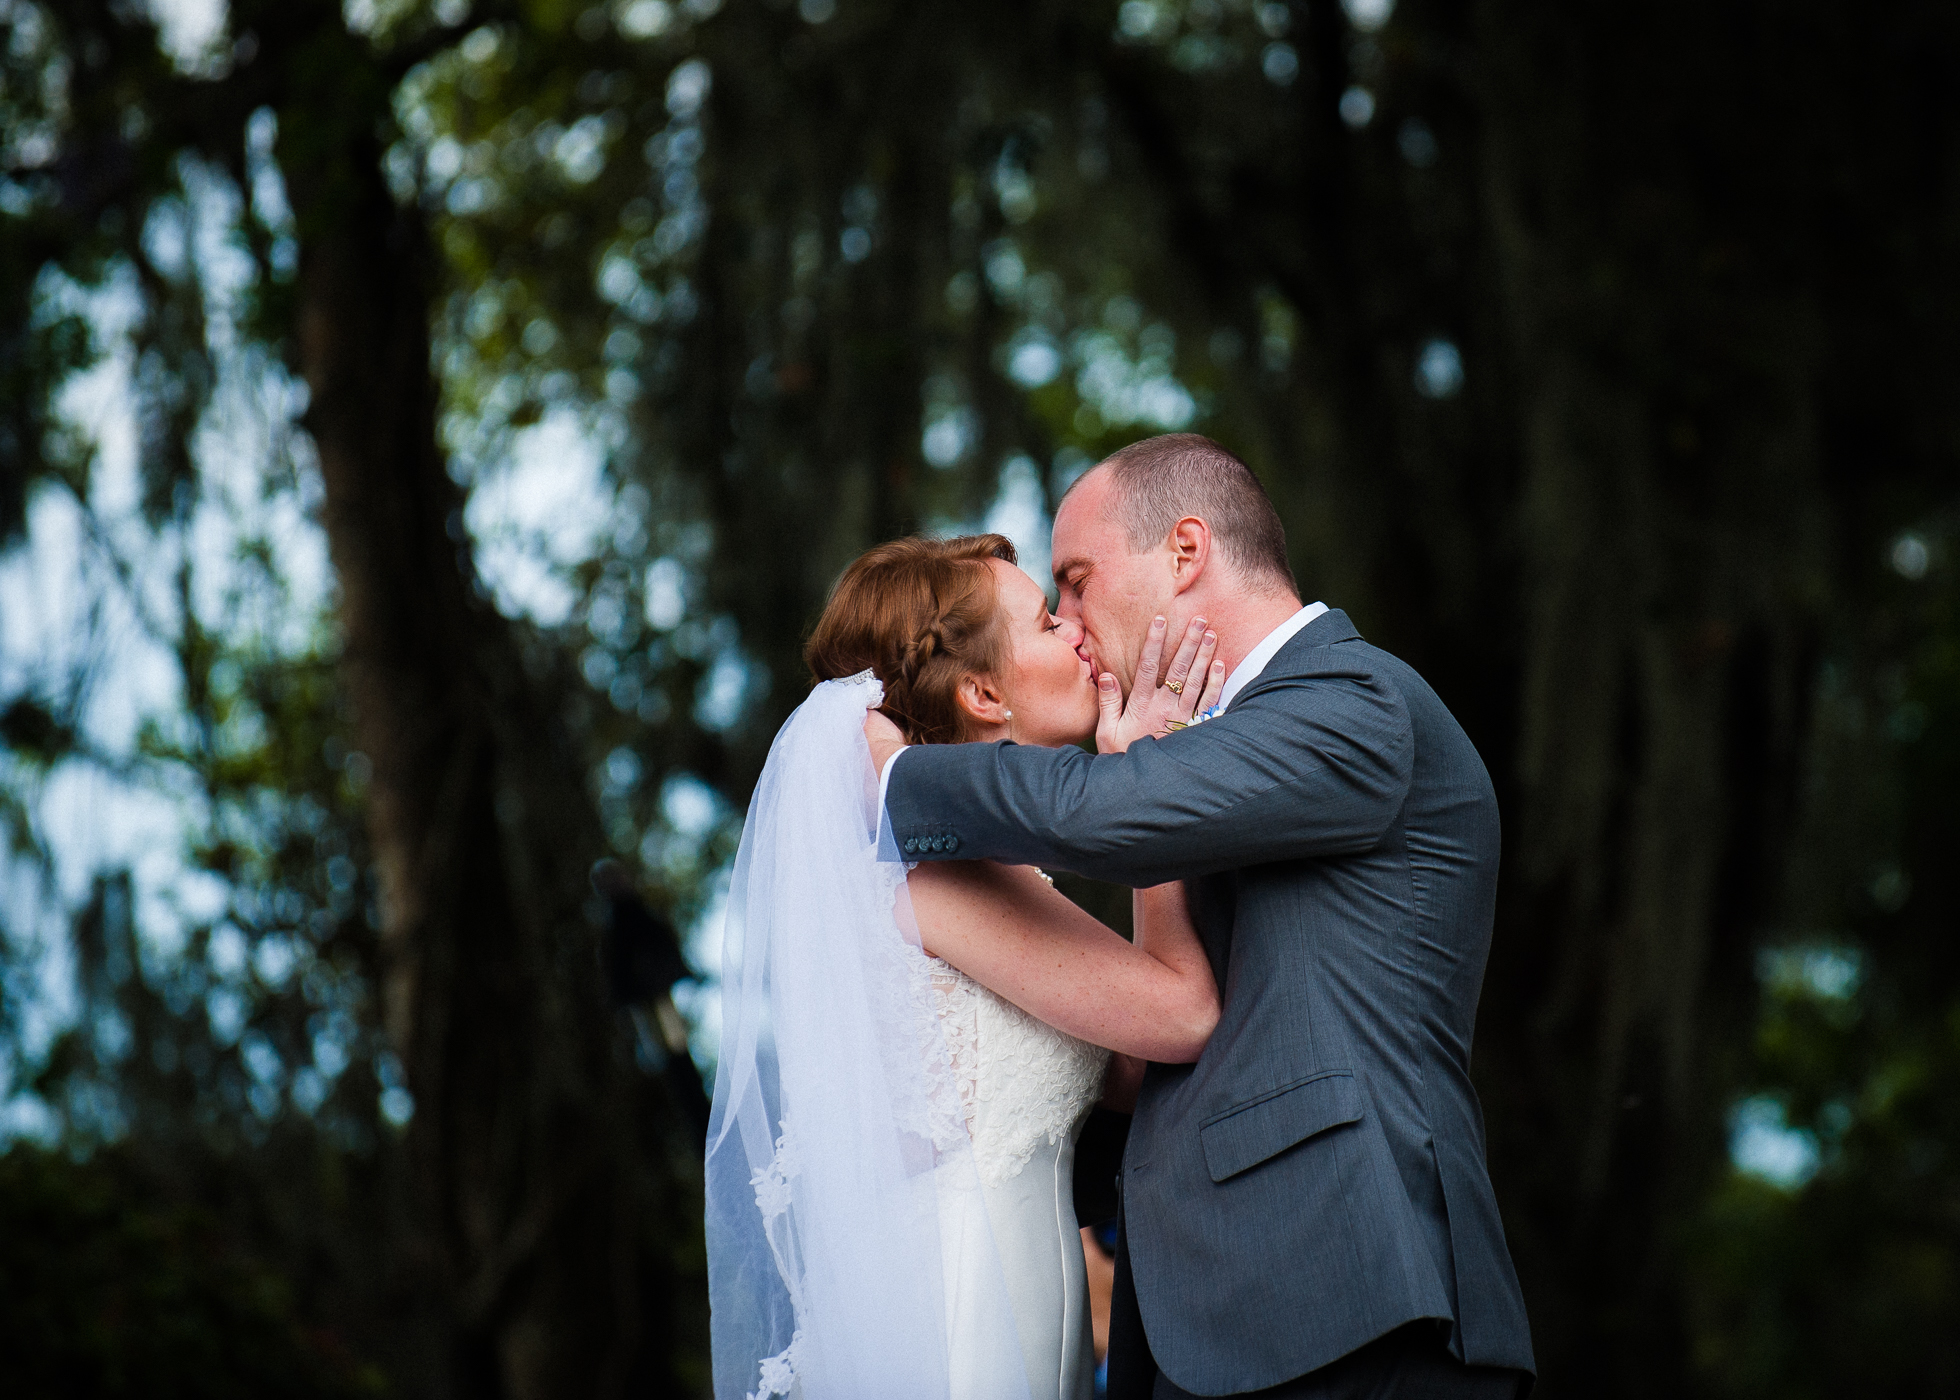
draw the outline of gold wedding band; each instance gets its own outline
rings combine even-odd
[[[1167,720],[1165,724],[1167,732],[1172,731],[1180,730],[1189,726],[1188,722],[1184,722],[1172,720]]]
[[[1170,680],[1165,683],[1166,687],[1171,690],[1174,694],[1181,694],[1184,687],[1184,682],[1177,680]]]

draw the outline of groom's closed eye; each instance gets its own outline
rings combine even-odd
[[[1081,587],[1086,580],[1089,569],[1084,561],[1071,559],[1060,564],[1054,571],[1054,577],[1059,591],[1065,594],[1071,592],[1080,593]]]

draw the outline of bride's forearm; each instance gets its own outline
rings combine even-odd
[[[1174,1005],[1166,1008],[1185,1032],[1189,1052],[1179,1060],[1195,1060],[1215,1028],[1219,1015],[1219,996],[1212,970],[1190,914],[1182,882],[1174,882],[1133,891],[1133,918],[1135,947],[1163,966],[1171,976]]]
[[[1209,966],[1189,911],[1183,882],[1171,882],[1162,885],[1132,890],[1134,942],[1138,948],[1181,975],[1198,966],[1203,966],[1209,978]]]

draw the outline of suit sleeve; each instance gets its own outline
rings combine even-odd
[[[1095,879],[1138,887],[1276,860],[1358,852],[1374,847],[1396,819],[1410,787],[1414,757],[1410,716],[1399,694],[1369,670],[1326,670],[1260,682],[1224,716],[1111,756],[1002,743],[911,746],[893,764],[886,799],[892,834],[906,859],[987,858],[1068,870]]]

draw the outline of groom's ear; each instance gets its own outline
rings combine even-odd
[[[1207,568],[1212,550],[1212,533],[1207,522],[1200,517],[1186,516],[1177,521],[1165,541],[1171,557],[1172,575],[1175,592],[1181,593],[1194,586]]]

